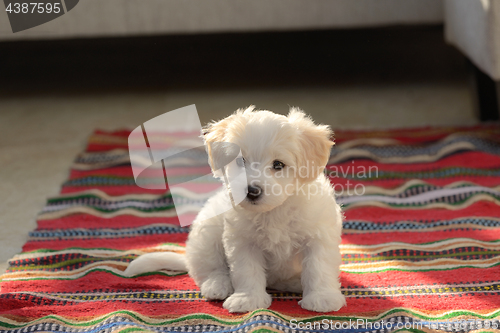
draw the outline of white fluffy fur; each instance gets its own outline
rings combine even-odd
[[[265,288],[296,292],[303,292],[303,298],[299,303],[304,309],[321,312],[337,311],[345,304],[345,299],[340,290],[339,271],[341,260],[339,245],[341,240],[342,218],[341,210],[334,198],[333,189],[322,171],[328,160],[331,144],[329,127],[316,125],[300,110],[293,107],[287,117],[267,111],[256,111],[251,107],[245,110],[239,110],[227,118],[207,126],[205,138],[207,143],[219,141],[236,143],[241,148],[249,181],[255,185],[269,184],[275,191],[264,188],[262,197],[256,203],[246,199],[234,209],[216,217],[206,218],[226,197],[222,192],[210,198],[193,223],[186,246],[186,256],[171,254],[149,254],[142,256],[130,264],[125,273],[129,276],[160,269],[183,270],[183,260],[189,273],[207,299],[225,300],[223,306],[231,312],[244,312],[270,307],[271,299]],[[286,176],[271,168],[274,160],[282,161],[286,165],[284,170],[297,170],[302,166],[303,173],[291,172]]]

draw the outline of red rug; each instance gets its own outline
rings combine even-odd
[[[38,218],[38,225],[23,248],[23,252],[12,259],[8,271],[1,277],[0,312],[0,332],[51,331],[55,332],[206,331],[220,332],[277,331],[293,329],[307,331],[389,332],[404,329],[412,331],[495,329],[500,324],[500,125],[490,125],[468,128],[436,128],[384,131],[336,131],[336,143],[327,170],[340,196],[345,212],[341,275],[342,289],[347,298],[347,306],[334,313],[319,314],[304,310],[297,304],[302,295],[287,293],[274,293],[271,308],[234,316],[222,308],[222,302],[206,301],[189,275],[157,272],[130,279],[121,275],[128,263],[142,253],[154,251],[183,251],[188,229],[178,227],[177,217],[164,218],[162,214],[172,211],[171,197],[159,190],[147,190],[136,186],[128,159],[127,142],[129,131],[106,132],[97,130],[91,137],[86,151],[78,156],[67,181],[63,185],[60,196],[50,199]]]

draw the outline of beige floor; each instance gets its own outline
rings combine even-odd
[[[312,115],[316,121],[330,124],[335,128],[374,128],[455,125],[470,125],[478,122],[473,114],[470,91],[465,82],[431,83],[335,87],[331,86],[304,88],[203,91],[166,91],[161,93],[77,95],[64,95],[9,97],[0,97],[0,222],[2,229],[0,236],[0,272],[6,268],[6,261],[21,250],[22,245],[26,242],[28,232],[36,227],[35,217],[43,206],[47,197],[57,195],[60,185],[67,177],[70,166],[75,155],[84,148],[87,137],[96,128],[109,130],[134,127],[155,116],[186,105],[196,104],[202,123],[226,116],[237,108],[253,104],[260,108],[286,114],[289,105],[299,106]]]

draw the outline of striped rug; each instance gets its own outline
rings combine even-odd
[[[164,332],[267,332],[284,331],[315,332],[472,331],[492,331],[500,326],[500,125],[487,125],[467,128],[435,128],[383,131],[336,131],[336,142],[326,171],[334,184],[345,211],[341,274],[342,289],[348,304],[338,312],[321,314],[304,310],[297,304],[302,295],[272,291],[272,307],[245,314],[231,314],[222,308],[222,302],[205,300],[188,274],[166,271],[149,273],[129,279],[122,274],[129,262],[141,254],[156,251],[183,252],[188,229],[179,227],[170,195],[159,190],[146,190],[135,185],[128,157],[127,142],[129,131],[96,131],[90,138],[86,151],[78,155],[59,196],[50,199],[37,218],[38,226],[30,235],[22,253],[14,257],[0,282],[0,332],[130,332],[141,331]],[[174,167],[192,168],[193,174],[207,172],[196,167],[197,156]],[[201,206],[206,198],[187,196],[186,200]],[[184,133],[171,133],[173,141]]]

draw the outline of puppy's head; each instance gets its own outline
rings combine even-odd
[[[218,159],[215,152],[211,148],[215,143],[222,142],[236,145],[241,149],[242,159],[240,164],[244,166],[246,171],[248,186],[244,186],[245,198],[239,205],[246,209],[257,212],[263,212],[268,211],[282,204],[287,198],[308,187],[303,185],[314,181],[323,171],[328,160],[333,143],[330,139],[332,135],[330,128],[324,125],[317,125],[298,108],[291,108],[287,117],[267,111],[258,111],[252,106],[245,110],[241,109],[223,120],[209,124],[204,130],[204,136],[207,146],[212,166],[217,165],[213,161]]]

